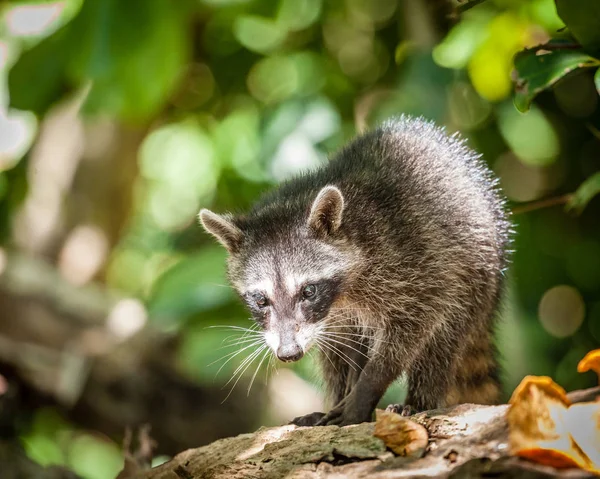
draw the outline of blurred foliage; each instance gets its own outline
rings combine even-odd
[[[80,219],[68,219],[77,202],[85,204],[88,187],[76,188],[79,175],[65,181],[33,175],[43,160],[57,166],[72,148],[75,129],[54,140],[58,147],[49,153],[31,147],[63,105],[75,105],[84,129],[84,147],[73,168],[84,169],[81,159],[94,147],[103,153],[115,136],[103,136],[104,121],[120,132],[137,131],[141,139],[131,165],[115,163],[98,170],[90,184],[106,182],[132,199],[105,214],[124,218],[114,239],[98,216],[83,218],[105,232],[109,249],[89,278],[144,301],[155,327],[181,334],[179,354],[182,371],[199,381],[224,383],[241,371],[251,378],[258,362],[244,362],[251,348],[237,355],[231,331],[206,326],[226,325],[249,327],[248,317],[225,279],[225,254],[195,223],[200,207],[242,212],[262,191],[304,169],[317,166],[361,128],[400,113],[423,115],[462,133],[494,169],[516,212],[514,256],[498,343],[505,359],[507,393],[527,374],[550,375],[568,389],[594,384],[591,376],[574,374],[576,361],[600,343],[600,206],[598,199],[600,166],[600,74],[598,1],[490,0],[464,11],[448,31],[425,7],[428,1],[366,0],[69,0],[59,1],[6,1],[1,7],[0,50],[0,241],[27,250],[24,239],[42,237],[31,225],[44,224],[54,235],[36,251],[57,262]],[[118,448],[106,438],[76,431],[41,412],[23,438],[29,455],[41,463],[64,463],[89,478],[112,477]],[[55,220],[47,210],[23,232],[24,217],[54,197],[61,212]],[[305,380],[315,382],[315,364],[308,358],[292,368]],[[397,401],[403,387],[395,385],[384,400]],[[570,213],[559,207],[543,207],[567,202]],[[126,182],[119,175],[124,171],[134,171]]]
[[[68,424],[52,409],[44,408],[36,411],[33,420],[31,429],[22,439],[28,456],[43,466],[54,464],[64,465],[83,477],[93,479],[114,478],[122,468],[123,460],[119,447],[113,442],[96,434],[78,432]]]

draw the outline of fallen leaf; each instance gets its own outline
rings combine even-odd
[[[571,436],[576,443],[592,464],[592,472],[600,473],[600,401],[593,402],[581,403],[572,405],[567,411],[565,416],[565,420]]]
[[[600,349],[596,349],[586,354],[586,356],[579,362],[577,367],[577,371],[581,373],[591,370],[595,371],[598,375],[599,383],[600,385]]]
[[[543,464],[559,468],[579,467],[585,469],[590,469],[591,464],[588,458],[582,452],[570,435],[566,419],[567,408],[571,405],[564,390],[548,377],[526,376],[515,390],[509,402],[510,407],[507,413],[510,449],[512,454]]]
[[[428,444],[428,434],[426,429],[421,425],[396,413],[388,411],[376,410],[376,422],[374,432],[374,436],[382,440],[389,449],[399,456],[408,456],[418,458],[423,455]]]
[[[530,395],[530,391],[533,386],[540,388],[548,395],[558,400],[567,407],[571,404],[564,389],[553,381],[550,377],[544,376],[526,376],[517,387],[514,391],[509,401],[511,405],[526,399]]]

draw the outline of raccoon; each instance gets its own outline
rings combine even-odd
[[[267,194],[245,215],[219,215],[203,208],[199,215],[202,226],[228,249],[228,277],[263,331],[266,343],[281,361],[298,361],[313,346],[318,346],[325,385],[333,407],[327,414],[317,412],[292,420],[297,425],[345,425],[369,421],[374,409],[390,384],[405,373],[409,389],[402,413],[425,410],[468,402],[490,404],[498,402],[501,386],[493,332],[507,262],[510,228],[505,202],[495,180],[478,155],[461,140],[423,119],[401,116],[354,140],[323,166],[293,178]]]

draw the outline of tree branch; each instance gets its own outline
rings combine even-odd
[[[484,2],[486,0],[470,0],[464,3],[463,3],[456,6],[456,11],[459,15],[478,5]]]
[[[512,209],[512,213],[516,215],[522,214],[537,210],[559,205],[565,204],[569,202],[573,196],[572,192],[560,196],[548,198],[543,199],[530,202],[516,206]]]
[[[429,411],[417,414],[410,419],[423,425],[429,433],[429,447],[422,458],[397,457],[386,449],[384,443],[373,436],[374,422],[341,428],[337,426],[301,428],[291,425],[274,428],[261,428],[257,432],[220,440],[204,447],[183,452],[169,462],[151,470],[131,476],[140,479],[163,479],[179,477],[200,477],[208,479],[224,479],[234,477],[259,477],[263,479],[294,477],[313,479],[345,477],[350,478],[366,477],[377,479],[408,477],[494,477],[531,478],[592,477],[585,472],[576,470],[559,470],[525,461],[509,455],[506,413],[508,405],[488,406],[465,404],[448,409]],[[592,400],[600,394],[599,388],[569,393],[569,399],[574,402]]]

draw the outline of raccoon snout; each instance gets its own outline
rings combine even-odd
[[[300,345],[296,343],[290,343],[292,344],[280,345],[276,354],[279,360],[286,362],[292,362],[297,361],[303,357],[304,352]]]

